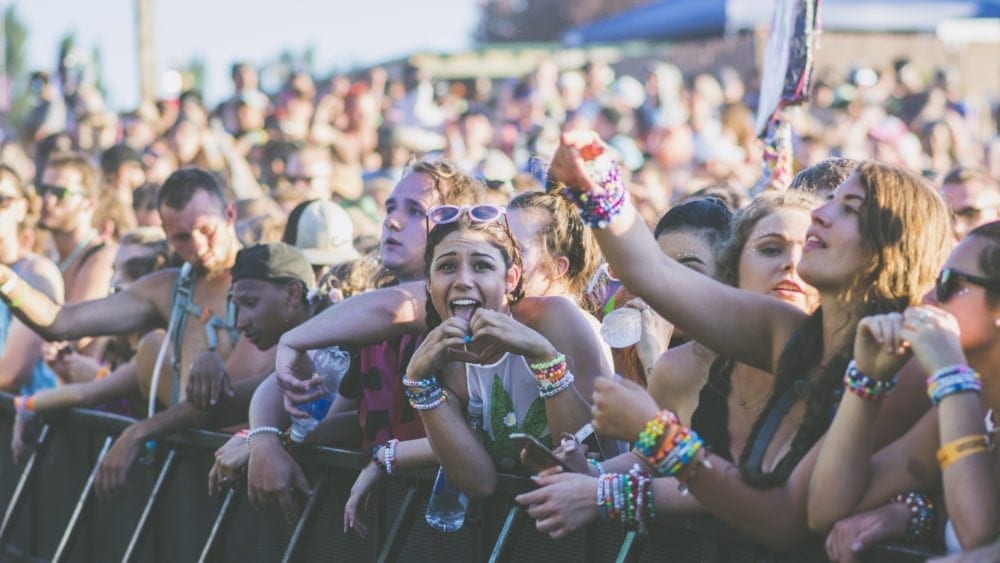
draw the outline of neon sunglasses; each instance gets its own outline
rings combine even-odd
[[[951,268],[944,268],[941,271],[935,283],[935,294],[936,300],[940,303],[945,303],[951,299],[956,294],[959,289],[959,282],[965,282],[980,286],[995,292],[1000,292],[1000,281],[964,273],[955,270]]]
[[[82,195],[86,192],[82,191],[60,186],[48,184],[42,184],[38,186],[38,193],[41,198],[45,198],[48,194],[52,194],[57,200],[62,201],[66,199],[70,195],[77,194]]]

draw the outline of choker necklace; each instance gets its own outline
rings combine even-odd
[[[97,231],[92,229],[86,237],[78,243],[67,258],[59,263],[59,271],[64,274],[75,261],[86,247],[87,247],[97,234]]]

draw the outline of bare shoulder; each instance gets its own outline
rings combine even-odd
[[[519,322],[542,333],[547,328],[554,328],[561,327],[565,329],[572,328],[568,323],[579,323],[583,326],[589,326],[586,313],[576,304],[569,299],[561,296],[541,296],[537,297],[525,297],[511,308],[512,315]]]
[[[18,275],[31,286],[44,293],[55,302],[60,303],[64,300],[64,288],[62,275],[54,262],[40,255],[30,254],[21,261],[20,266],[17,270]]]
[[[122,293],[133,299],[145,301],[154,305],[164,318],[168,315],[174,284],[179,272],[179,268],[170,268],[157,271],[142,277]]]
[[[707,378],[709,370],[718,355],[700,346],[695,342],[688,343],[669,349],[660,356],[653,371],[653,377],[656,381],[656,385],[675,389],[679,387],[686,388],[693,385],[701,386]]]

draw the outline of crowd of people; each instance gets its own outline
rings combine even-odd
[[[318,83],[305,72],[293,73],[279,93],[261,93],[251,64],[232,65],[233,95],[212,109],[194,91],[119,115],[94,102],[93,88],[67,92],[42,72],[32,119],[0,144],[0,389],[17,395],[11,452],[23,458],[40,414],[77,406],[97,407],[138,418],[113,442],[94,480],[99,498],[122,492],[130,467],[157,439],[191,426],[233,431],[207,477],[210,492],[239,485],[254,506],[278,505],[293,521],[299,494],[312,494],[287,433],[305,407],[328,392],[317,367],[320,350],[347,350],[351,362],[328,411],[304,442],[359,449],[369,454],[344,507],[344,533],[368,533],[367,499],[395,471],[438,466],[470,498],[493,495],[499,473],[535,474],[536,489],[518,497],[540,530],[557,539],[600,519],[644,533],[663,515],[708,513],[777,554],[805,553],[823,542],[828,558],[850,562],[878,541],[897,540],[943,547],[967,561],[1000,560],[1000,454],[994,444],[1000,396],[1000,114],[964,99],[955,72],[921,68],[903,59],[869,79],[817,77],[809,104],[786,112],[795,132],[792,183],[759,191],[764,151],[754,132],[750,80],[732,69],[689,77],[662,62],[633,77],[595,59],[579,69],[560,69],[548,60],[519,80],[434,81],[416,68],[393,78],[381,68]],[[560,461],[552,466],[525,452],[513,433],[530,434]]]

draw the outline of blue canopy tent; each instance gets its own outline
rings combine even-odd
[[[760,0],[659,0],[568,31],[563,38],[565,44],[572,45],[638,40],[668,41],[720,36],[724,34],[769,25],[772,15],[773,3]],[[823,29],[833,31],[934,32],[942,20],[961,18],[1000,18],[1000,0],[822,0],[821,17]]]

